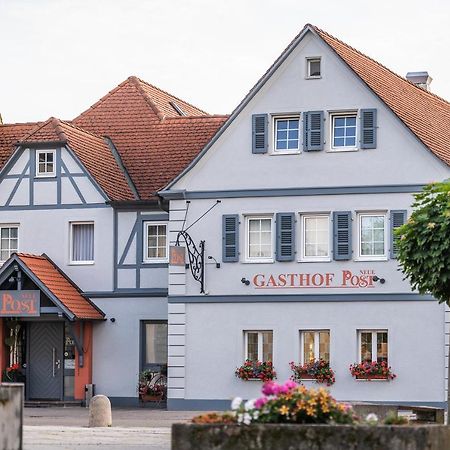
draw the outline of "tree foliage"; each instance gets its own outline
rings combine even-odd
[[[431,293],[440,303],[445,302],[450,306],[450,179],[442,183],[434,183],[426,186],[423,191],[415,195],[415,200],[413,204],[413,212],[407,223],[396,231],[398,254],[398,260],[405,275],[409,280],[413,288],[418,290],[422,294]]]

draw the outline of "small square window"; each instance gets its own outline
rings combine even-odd
[[[314,361],[321,360],[328,362],[330,361],[330,330],[319,330],[315,331],[301,331],[301,343],[302,355],[301,362],[304,364]]]
[[[46,151],[36,151],[36,177],[53,177],[56,175],[55,164],[55,158],[56,150]]]
[[[144,262],[167,262],[168,258],[167,224],[163,223],[149,222],[144,222]]]
[[[344,115],[336,114],[331,116],[332,117],[331,124],[332,129],[331,132],[332,149],[344,150],[347,149],[355,149],[356,147],[357,132],[356,121],[356,114],[346,114]]]
[[[297,152],[299,149],[299,117],[285,117],[281,118],[275,118],[274,123],[274,152]]]
[[[18,251],[18,225],[0,225],[0,262],[4,262],[9,259],[12,254]]]
[[[320,78],[321,76],[321,59],[319,58],[310,58],[308,59],[307,60],[307,78]]]
[[[273,330],[268,330],[264,331],[244,331],[245,343],[245,359],[250,360],[254,362],[259,361],[264,362],[273,361]]]
[[[360,362],[388,362],[388,330],[361,330],[358,332],[359,342],[359,348]]]

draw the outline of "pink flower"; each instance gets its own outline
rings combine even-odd
[[[262,393],[265,395],[274,395],[276,394],[275,390],[278,386],[277,384],[271,381],[269,381],[263,384]]]
[[[269,400],[265,397],[261,397],[256,400],[254,405],[256,409],[259,409],[263,407],[268,401]]]

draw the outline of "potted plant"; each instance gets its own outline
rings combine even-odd
[[[21,366],[19,363],[15,363],[8,367],[3,371],[3,381],[6,382],[14,383],[19,382],[24,382],[25,378],[21,371]]]
[[[153,372],[149,370],[145,370],[140,373],[138,386],[139,398],[144,402],[160,402],[166,397],[167,385],[165,377],[159,372]]]
[[[274,369],[271,361],[262,362],[260,361],[252,361],[247,359],[242,366],[236,368],[235,373],[236,377],[245,381],[252,380],[256,380],[267,381],[272,380],[276,378],[276,373]]]
[[[368,360],[364,362],[351,364],[349,369],[353,377],[357,379],[370,380],[376,380],[376,379],[389,381],[395,379],[396,375],[392,371],[391,367],[387,363],[385,360],[380,362],[376,361],[369,362]]]
[[[322,359],[320,359],[315,361],[311,361],[302,365],[300,364],[296,365],[292,360],[290,363],[291,370],[293,371],[293,375],[290,377],[292,381],[299,382],[310,379],[314,380],[318,383],[322,383],[330,386],[335,383],[335,376],[334,371],[330,367],[330,363]]]

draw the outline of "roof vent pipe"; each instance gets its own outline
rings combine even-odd
[[[432,80],[427,71],[424,71],[420,72],[408,72],[406,75],[406,79],[414,84],[419,87],[427,91],[429,91]]]

